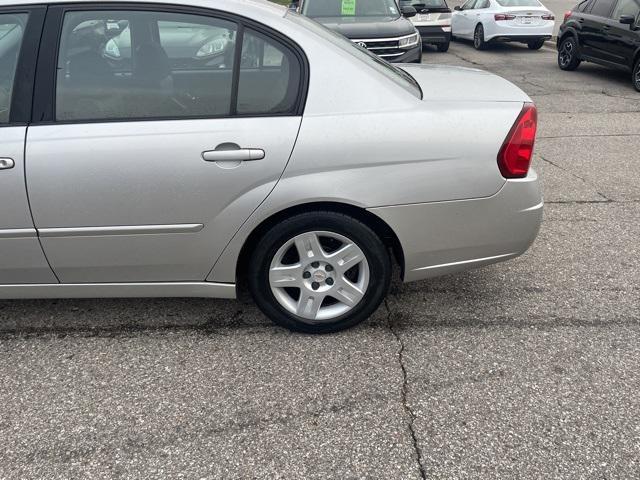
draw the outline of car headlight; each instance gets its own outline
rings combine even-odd
[[[404,49],[413,47],[419,43],[420,39],[419,33],[416,32],[416,33],[406,37],[400,39],[399,42],[399,47]]]
[[[201,58],[210,56],[218,54],[224,51],[228,41],[224,38],[217,38],[207,43],[200,47],[196,54],[196,57]]]

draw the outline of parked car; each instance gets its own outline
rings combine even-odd
[[[584,0],[571,11],[567,12],[559,31],[557,43],[559,67],[564,70],[575,70],[583,60],[622,70],[632,72],[632,83],[636,90],[640,91],[640,0]]]
[[[208,0],[157,0],[152,4],[95,1],[78,4],[59,1],[4,5],[0,11],[0,31],[20,31],[20,36],[0,36],[0,59],[7,98],[1,97],[0,143],[0,298],[121,297],[234,297],[246,288],[267,316],[289,329],[317,333],[345,329],[370,316],[383,300],[390,283],[393,260],[399,263],[403,281],[414,281],[514,258],[526,250],[537,235],[543,206],[536,173],[530,167],[536,129],[536,110],[528,96],[506,80],[479,70],[409,64],[400,69],[303,16],[266,2],[217,0],[214,10]],[[170,57],[193,49],[194,33],[214,27],[230,44],[232,61],[184,68]],[[104,29],[130,30],[131,62],[115,64],[106,53]],[[87,22],[94,26],[79,45],[74,31]],[[164,36],[162,32],[187,26],[190,34]],[[420,136],[408,125],[421,125]]]
[[[451,10],[448,6],[445,0],[401,0],[400,4],[410,6],[416,9],[417,14],[410,19],[420,34],[423,47],[426,45],[435,45],[440,52],[446,52],[449,48],[451,36]]]
[[[527,44],[530,49],[535,50],[541,49],[545,41],[552,38],[555,17],[548,9],[537,0],[469,0],[461,6],[454,8],[452,19],[452,37],[473,40],[474,47],[479,50],[485,49],[491,42],[518,42]]]
[[[407,63],[420,63],[422,55],[420,35],[408,18],[416,16],[416,10],[410,6],[399,7],[396,0],[302,0],[292,5],[302,14],[345,36],[358,45],[371,51],[382,58],[390,62]]]

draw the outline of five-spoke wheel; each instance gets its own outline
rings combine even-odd
[[[569,71],[574,70],[578,67],[581,61],[578,50],[577,44],[575,38],[572,36],[568,36],[562,41],[558,50],[558,64],[561,69]]]
[[[333,212],[311,212],[297,215],[272,227],[262,238],[253,253],[249,267],[249,287],[259,307],[277,323],[293,330],[316,333],[332,332],[352,326],[368,317],[379,305],[387,291],[391,274],[390,260],[387,249],[379,237],[365,224],[349,216]]]

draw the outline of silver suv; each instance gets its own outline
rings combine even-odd
[[[413,65],[398,69],[307,18],[265,2],[218,0],[214,11],[208,0],[144,4],[123,1],[72,3],[39,1],[6,5],[0,8],[0,246],[0,298],[184,296],[230,298],[247,288],[260,308],[279,325],[304,332],[328,332],[350,327],[373,313],[385,296],[396,261],[404,281],[414,281],[513,258],[525,252],[537,234],[543,209],[536,173],[529,168],[536,129],[536,111],[528,96],[509,82],[479,70]],[[424,126],[416,137],[413,125]]]

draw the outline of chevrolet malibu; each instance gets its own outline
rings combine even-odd
[[[543,206],[536,173],[530,167],[537,125],[536,110],[527,95],[507,81],[483,71],[441,66],[409,65],[400,70],[309,19],[263,1],[188,0],[181,3],[109,1],[105,2],[23,1],[0,8],[0,298],[127,297],[234,297],[246,288],[266,315],[288,329],[317,333],[335,331],[355,325],[373,313],[386,295],[395,261],[404,281],[415,281],[513,258],[525,252],[538,232]]]

